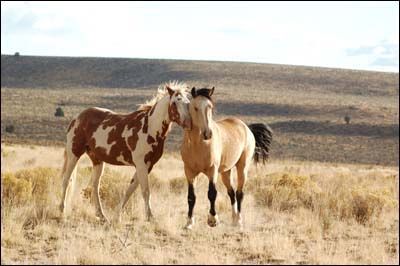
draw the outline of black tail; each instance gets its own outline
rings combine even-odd
[[[270,151],[270,148],[272,140],[272,135],[273,131],[272,130],[268,125],[260,123],[257,123],[253,124],[247,125],[252,132],[255,138],[256,145],[253,159],[257,163],[258,163],[262,162],[263,164],[268,160]]]

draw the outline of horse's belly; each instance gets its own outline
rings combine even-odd
[[[221,157],[219,172],[223,172],[227,171],[231,169],[236,165],[240,158],[241,154],[242,153],[231,151],[230,153],[228,152],[224,153]]]

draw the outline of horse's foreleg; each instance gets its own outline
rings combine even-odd
[[[192,228],[194,224],[193,210],[195,205],[196,200],[196,196],[194,190],[194,180],[197,174],[190,170],[185,167],[185,174],[187,179],[188,185],[188,219],[187,223],[185,227],[187,229],[192,229]]]
[[[228,171],[221,173],[222,180],[224,184],[227,189],[227,192],[230,198],[232,209],[232,218],[233,224],[237,224],[238,222],[238,217],[237,202],[236,202],[234,189],[232,188],[231,181],[231,170],[228,170]]]
[[[148,178],[148,172],[147,168],[144,164],[143,166],[137,166],[137,173],[136,171],[138,181],[141,187],[143,199],[145,204],[145,213],[147,220],[150,220],[153,216],[152,214],[150,201],[151,197],[150,192]]]
[[[210,209],[208,217],[208,225],[212,227],[214,227],[219,223],[218,216],[216,213],[215,207],[215,203],[217,196],[216,183],[218,175],[218,169],[216,166],[208,176],[209,177],[209,181],[208,198],[210,202]]]

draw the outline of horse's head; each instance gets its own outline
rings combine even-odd
[[[189,93],[184,90],[175,90],[168,86],[166,88],[170,97],[168,112],[170,120],[176,123],[186,129],[191,129],[192,125],[191,118],[189,112],[189,103],[190,101],[188,97]]]
[[[211,123],[212,119],[212,113],[214,106],[213,101],[211,97],[214,91],[214,86],[212,89],[204,88],[196,90],[193,86],[191,93],[193,98],[189,106],[189,111],[192,118],[192,122],[194,126],[195,126],[199,129],[201,134],[205,140],[211,139],[212,135]]]

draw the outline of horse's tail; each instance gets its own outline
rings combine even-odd
[[[273,130],[272,132],[272,130],[268,125],[260,123],[249,124],[248,126],[255,138],[255,143],[256,145],[254,154],[253,159],[256,163],[258,163],[262,162],[263,164],[268,160],[269,156],[272,139]]]

